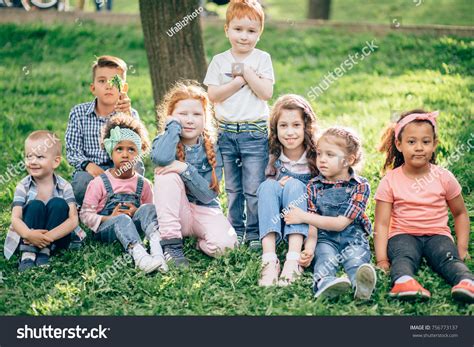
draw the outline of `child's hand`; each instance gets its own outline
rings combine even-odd
[[[137,207],[132,203],[123,203],[122,205],[126,206],[129,208],[127,209],[121,209],[121,211],[123,214],[127,214],[128,216],[132,218],[137,210]]]
[[[390,264],[388,260],[382,260],[377,262],[376,266],[385,272],[389,271],[390,267]]]
[[[300,207],[292,206],[290,211],[286,214],[285,213],[284,219],[286,224],[299,224],[304,223],[304,219],[306,212],[299,208]]]
[[[48,235],[48,230],[38,229],[39,230],[31,229],[30,228],[30,232],[28,234],[25,238],[27,242],[25,242],[33,245],[39,248],[44,248],[51,244],[51,243],[55,241],[49,236]]]
[[[122,112],[131,115],[131,101],[127,94],[122,92],[119,96],[119,100],[117,102],[114,109],[115,112]]]
[[[188,166],[186,163],[180,161],[174,160],[170,165],[163,167],[156,167],[154,173],[155,171],[155,175],[163,175],[169,173],[176,173],[180,174],[186,170]]]
[[[311,264],[311,262],[314,257],[314,250],[306,250],[306,249],[302,251],[300,255],[300,260],[299,258],[298,263],[300,266],[307,267]]]
[[[121,204],[117,204],[113,211],[112,212],[110,216],[113,217],[118,216],[122,214],[126,214],[126,211],[128,211],[121,208]]]
[[[464,261],[471,259],[471,258],[468,252],[468,249],[461,248],[463,249],[458,248],[458,251],[460,259]]]
[[[237,84],[241,85],[241,88],[247,84],[247,82],[244,78],[243,76],[239,75],[234,78],[235,83],[239,83]]]
[[[287,182],[291,179],[293,178],[289,176],[285,176],[278,181],[281,186],[284,187]]]
[[[92,162],[88,164],[86,168],[86,171],[94,177],[96,177],[104,173],[104,170],[99,166]]]

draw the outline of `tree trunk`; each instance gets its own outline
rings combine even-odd
[[[311,19],[321,19],[328,20],[330,16],[330,8],[331,0],[309,0],[309,7],[308,18]]]
[[[202,9],[199,5],[199,0],[139,0],[139,7],[146,52],[149,64],[155,105],[159,104],[166,91],[179,79],[194,79],[202,83],[207,67],[204,50],[200,20],[200,13]]]

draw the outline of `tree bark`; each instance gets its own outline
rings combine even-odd
[[[309,0],[309,5],[308,18],[311,19],[321,19],[328,20],[330,17],[330,10],[331,0]]]
[[[145,45],[150,71],[155,105],[159,104],[166,91],[179,79],[195,79],[201,83],[206,73],[207,65],[204,50],[201,25],[199,0],[139,0],[140,14]]]

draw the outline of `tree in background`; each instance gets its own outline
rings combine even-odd
[[[207,67],[204,50],[200,20],[200,14],[203,10],[199,4],[199,0],[139,0],[139,7],[146,52],[149,64],[155,105],[159,104],[166,91],[179,79],[194,79],[202,82],[205,75]]]
[[[331,0],[309,0],[309,5],[308,18],[311,19],[321,19],[328,20],[330,16],[330,10]]]

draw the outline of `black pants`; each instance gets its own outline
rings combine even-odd
[[[65,200],[57,197],[50,199],[46,205],[40,200],[31,200],[23,209],[23,222],[31,229],[40,229],[51,230],[63,223],[69,217],[69,207]],[[64,249],[68,249],[71,239],[71,233],[55,241],[48,247],[52,250]],[[28,245],[24,244],[22,239],[20,246],[20,251],[38,252],[40,249],[32,245]]]
[[[429,266],[446,280],[451,285],[455,285],[464,279],[474,279],[474,277],[468,268],[460,258],[456,247],[453,241],[448,237],[443,235],[423,236],[416,236],[405,234],[401,234],[390,238],[388,242],[388,255],[391,265],[390,275],[391,275],[392,284],[399,278],[404,275],[414,277],[419,268],[422,257],[425,257]]]

